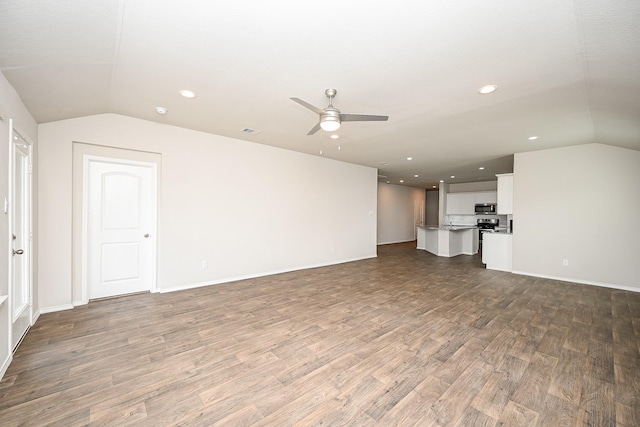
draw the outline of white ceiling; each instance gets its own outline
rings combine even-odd
[[[314,154],[377,168],[390,182],[426,188],[444,182],[467,182],[494,179],[494,174],[512,171],[513,153],[594,142],[640,150],[640,0],[460,0],[347,1],[253,0],[215,1],[136,0],[66,1],[56,0],[0,0],[0,67],[38,123],[102,113],[116,113]],[[317,115],[288,99],[295,96],[323,109],[328,103],[323,90],[337,88],[334,105],[345,113],[390,115],[388,122],[343,122],[338,143],[319,132],[312,136],[305,135],[318,121]],[[487,83],[500,85],[493,95],[479,95],[476,90]],[[178,89],[192,89],[198,96],[191,101],[178,96]],[[257,136],[240,132],[245,127],[261,130]],[[164,117],[155,112],[156,105],[169,109]]]

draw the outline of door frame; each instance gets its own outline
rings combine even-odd
[[[158,220],[158,163],[114,157],[109,157],[90,154],[82,154],[82,197],[81,232],[80,275],[81,281],[79,300],[74,301],[74,305],[81,304],[87,304],[89,300],[88,293],[88,259],[89,237],[88,233],[89,213],[89,167],[91,162],[98,162],[135,166],[147,167],[151,168],[152,174],[151,183],[153,191],[152,200],[151,204],[155,206],[155,214],[154,223],[151,228],[153,237],[150,285],[150,292],[157,292],[157,270]]]
[[[33,166],[33,142],[22,132],[14,126],[14,121],[10,117],[9,122],[10,139],[9,144],[8,198],[9,202],[8,217],[8,275],[8,295],[9,329],[8,333],[10,352],[14,353],[22,339],[34,322],[33,287]],[[23,213],[26,226],[25,240],[27,256],[25,257],[27,264],[23,271],[26,275],[28,294],[27,311],[28,325],[23,336],[18,339],[17,343],[13,346],[13,326],[16,319],[14,311],[13,284],[14,273],[13,262],[13,241],[10,237],[15,233],[14,226],[14,209],[13,204],[15,196],[15,160],[16,148],[13,140],[17,139],[16,133],[27,146],[27,163],[28,171],[26,175],[27,181],[25,187],[25,199],[28,203],[27,210]],[[23,309],[18,317],[24,313]]]

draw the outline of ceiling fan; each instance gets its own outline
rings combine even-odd
[[[338,91],[334,89],[328,89],[324,92],[329,99],[329,104],[325,109],[320,109],[298,98],[292,97],[290,99],[311,110],[319,115],[319,122],[311,129],[307,135],[313,135],[320,129],[330,132],[337,130],[340,126],[341,122],[354,121],[387,121],[389,116],[354,114],[342,113],[331,104]]]

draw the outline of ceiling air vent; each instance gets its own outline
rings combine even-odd
[[[256,135],[260,133],[262,131],[254,129],[246,127],[247,128],[243,128],[242,131],[244,133],[252,135]]]

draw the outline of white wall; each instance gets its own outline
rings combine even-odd
[[[33,143],[34,162],[34,170],[37,159],[37,143],[38,135],[36,122],[29,113],[14,89],[7,81],[2,73],[0,74],[0,206],[3,206],[5,198],[9,200],[9,148],[10,120],[12,120],[13,126]],[[9,251],[10,245],[8,216],[2,208],[0,212],[0,296],[8,294],[9,286],[8,273]],[[0,379],[8,366],[10,360],[9,341],[8,337],[10,328],[10,320],[7,300],[0,307]],[[34,310],[37,311],[37,295],[34,295]],[[38,277],[33,277],[34,287]],[[37,236],[37,229],[33,228],[33,233]],[[38,188],[33,188],[35,194]],[[38,260],[33,256],[34,262]]]
[[[72,178],[72,141],[159,153],[162,161],[159,244],[158,288],[163,291],[178,289],[372,257],[376,257],[376,169],[359,166],[272,147],[111,114],[103,114],[40,125],[40,253],[39,276],[45,278],[40,285],[40,306],[52,309],[68,306],[73,302],[72,275],[73,229]],[[200,268],[203,260],[208,261],[208,269]]]
[[[513,271],[525,274],[640,291],[640,152],[601,144],[586,144],[577,146],[516,154],[514,166],[514,200]],[[569,266],[561,265],[564,259],[568,260]]]
[[[415,203],[421,203],[424,207],[425,199],[425,190],[417,188],[382,183],[378,183],[378,199],[377,208],[378,212],[377,231],[377,240],[378,244],[386,244],[410,241],[415,240],[415,228],[414,209]]]

